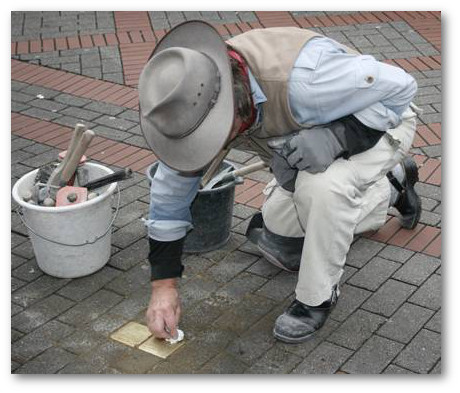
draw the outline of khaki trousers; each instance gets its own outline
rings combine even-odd
[[[294,194],[280,187],[274,180],[268,184],[264,192],[267,197],[262,210],[264,221],[267,228],[275,234],[291,237],[305,237],[295,297],[304,304],[315,306],[330,298],[334,286],[338,284],[344,268],[346,257],[355,234],[378,229],[385,223],[390,197],[390,184],[385,174],[404,159],[410,149],[416,130],[416,114],[409,108],[403,115],[403,120],[400,126],[387,132],[374,147],[362,153],[353,156],[348,159],[337,159],[324,173],[312,174],[305,171],[299,172],[296,182]]]

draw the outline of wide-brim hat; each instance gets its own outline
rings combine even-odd
[[[189,21],[178,25],[169,31],[157,45],[142,72],[139,81],[140,122],[143,134],[149,146],[162,162],[174,169],[186,173],[195,172],[207,166],[225,146],[229,138],[234,119],[234,106],[233,79],[226,44],[213,26],[203,21]]]

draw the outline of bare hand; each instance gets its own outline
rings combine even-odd
[[[165,279],[152,282],[152,291],[150,303],[146,313],[147,325],[152,334],[158,338],[174,338],[177,334],[176,330],[179,322],[181,310],[180,306],[180,302],[176,279]]]

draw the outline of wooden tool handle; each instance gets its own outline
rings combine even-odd
[[[61,183],[61,179],[62,173],[70,158],[73,152],[78,145],[86,128],[86,126],[82,124],[77,124],[74,129],[71,140],[68,147],[67,152],[63,160],[59,164],[57,168],[51,174],[47,184],[51,186],[59,186]]]
[[[218,169],[219,169],[220,165],[225,158],[229,151],[228,149],[224,149],[219,152],[219,153],[214,159],[209,167],[207,171],[202,178],[201,182],[201,186],[204,187],[214,176]]]
[[[81,158],[91,142],[95,135],[95,133],[91,130],[86,130],[83,134],[78,145],[74,150],[71,155],[66,165],[65,165],[61,175],[61,185],[67,183],[74,173],[79,163]]]
[[[262,161],[260,161],[255,163],[236,170],[232,172],[231,173],[233,177],[241,176],[263,169],[269,165]]]

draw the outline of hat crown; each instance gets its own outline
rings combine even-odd
[[[144,69],[140,77],[139,86],[140,101],[142,106],[141,110],[145,120],[149,122],[162,134],[167,138],[178,139],[183,138],[192,133],[206,117],[216,101],[220,88],[220,78],[218,69],[214,61],[208,56],[196,50],[179,47],[173,47],[162,51],[155,55]]]

